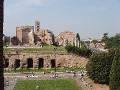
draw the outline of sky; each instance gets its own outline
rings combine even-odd
[[[103,33],[109,33],[109,35],[115,35],[116,33],[120,33],[120,0],[5,0],[4,7],[4,34],[10,36],[14,36],[16,32],[16,26],[28,25],[32,25],[33,26],[35,22],[35,20],[39,20],[41,24],[41,28],[46,29],[52,30],[54,34],[57,35],[61,32],[66,31],[70,31],[75,32],[80,34],[81,39],[94,38],[98,38],[102,37]]]

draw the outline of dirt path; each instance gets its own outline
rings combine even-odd
[[[109,86],[105,85],[97,84],[93,84],[94,90],[109,90]]]
[[[90,79],[86,77],[85,77],[81,79],[80,78],[75,80],[79,83],[77,84],[81,84],[80,85],[83,89],[84,90],[109,90],[109,86],[104,84],[105,85],[101,84],[96,84]]]

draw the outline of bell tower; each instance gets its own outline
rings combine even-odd
[[[40,21],[37,21],[36,19],[35,24],[35,32],[39,32],[40,30]]]

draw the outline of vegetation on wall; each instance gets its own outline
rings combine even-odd
[[[69,45],[68,45],[64,48],[66,49],[68,53],[76,54],[76,55],[89,57],[91,55],[91,51],[88,49],[84,47],[80,48],[75,46]]]

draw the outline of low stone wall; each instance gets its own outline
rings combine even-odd
[[[26,67],[31,68],[49,68],[53,67],[51,68],[58,67],[85,67],[88,60],[89,59],[87,59],[83,57],[72,55],[61,55],[55,54],[57,55],[53,54],[42,54],[44,55],[40,54],[10,54],[8,55],[9,54],[5,55],[4,62],[4,63],[7,69],[8,68],[15,68],[13,67],[20,68]]]

